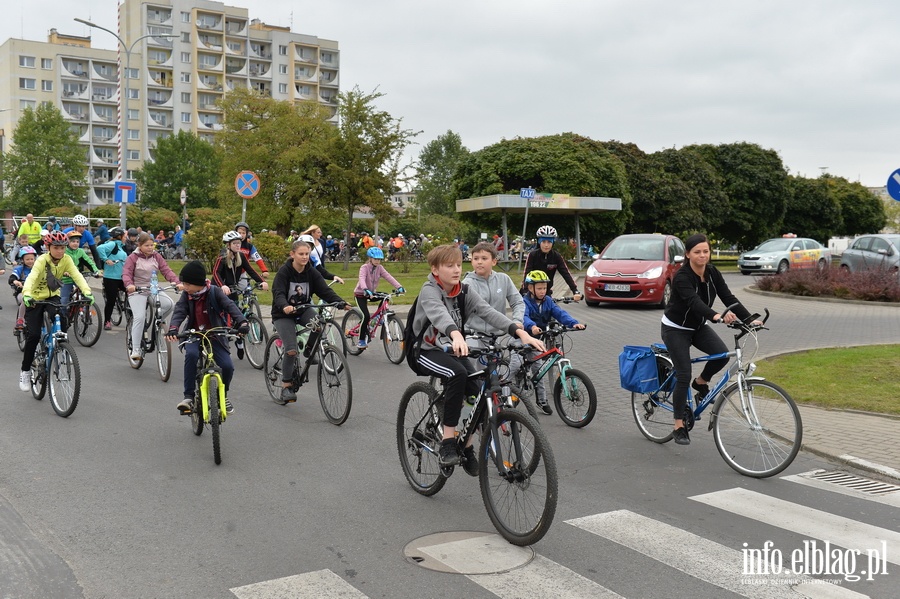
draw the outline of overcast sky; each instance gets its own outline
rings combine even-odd
[[[880,187],[900,163],[900,5],[893,1],[841,0],[577,0],[319,0],[314,2],[234,0],[225,4],[247,7],[251,18],[340,42],[342,91],[357,85],[364,91],[378,90],[386,95],[377,105],[421,133],[417,139],[421,146],[449,130],[457,131],[468,149],[477,150],[506,138],[573,132],[599,140],[633,142],[646,152],[698,143],[752,142],[777,151],[791,173],[816,178],[825,166],[830,174]],[[115,30],[117,0],[5,0],[0,36],[45,40],[48,29],[88,36],[88,30],[71,19],[78,16]],[[99,30],[93,34],[94,47],[115,48],[113,37]]]

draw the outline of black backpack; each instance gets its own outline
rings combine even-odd
[[[434,373],[426,369],[417,362],[421,351],[421,345],[425,332],[429,327],[429,321],[417,334],[414,330],[413,324],[415,319],[417,309],[418,295],[408,312],[406,324],[404,330],[404,346],[407,364],[414,373],[418,376],[432,376]],[[460,311],[461,325],[460,329],[462,332],[465,328],[466,314],[466,286],[462,284],[460,293],[456,297],[457,305]]]

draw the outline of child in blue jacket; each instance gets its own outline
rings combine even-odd
[[[23,246],[19,251],[19,260],[22,262],[14,268],[10,276],[8,281],[18,305],[18,309],[15,330],[20,330],[24,329],[25,305],[21,298],[21,293],[24,286],[24,283],[31,271],[37,256],[36,250],[30,246]]]

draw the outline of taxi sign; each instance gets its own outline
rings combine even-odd
[[[260,187],[260,180],[257,174],[252,171],[242,171],[237,176],[235,180],[235,187],[236,191],[242,198],[247,199],[253,198],[259,193]]]

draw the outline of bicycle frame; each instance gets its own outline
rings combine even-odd
[[[178,337],[186,336],[181,344],[190,343],[192,338],[198,338],[201,345],[196,386],[199,386],[202,410],[201,415],[205,423],[210,423],[210,399],[208,389],[209,380],[214,377],[218,379],[217,392],[217,402],[221,421],[224,422],[227,418],[225,386],[222,377],[222,370],[215,361],[210,336],[227,333],[227,328],[220,327],[204,331],[189,330]]]

